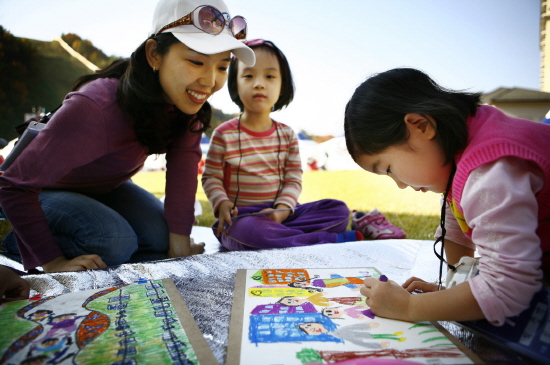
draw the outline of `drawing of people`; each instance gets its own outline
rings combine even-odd
[[[251,312],[251,314],[256,315],[281,314],[292,313],[316,313],[318,312],[314,305],[310,302],[306,300],[293,297],[285,297],[274,304],[265,304],[256,306]]]
[[[37,356],[35,356],[28,358],[25,359],[18,364],[20,365],[41,365],[45,363],[47,359],[47,356],[41,355]]]
[[[332,307],[324,308],[321,313],[326,316],[332,319],[343,318],[344,315],[355,319],[359,319],[367,317],[372,318],[372,314],[369,313],[368,307],[362,306],[354,306],[348,308],[336,307]]]
[[[70,354],[63,358],[69,349],[72,342],[71,338],[68,336],[62,339],[56,338],[47,338],[41,341],[41,342],[38,346],[34,345],[29,352],[29,355],[33,355],[35,352],[40,354],[49,358],[47,362],[49,364],[57,364],[75,354]]]
[[[69,313],[65,314],[59,315],[52,317],[46,326],[50,327],[46,335],[46,337],[64,336],[76,330],[77,326],[76,322],[81,318],[85,317],[84,315],[78,316],[74,313]]]
[[[37,322],[41,322],[45,320],[49,320],[50,316],[53,312],[50,310],[38,310],[30,314],[29,314],[27,318],[32,321]]]
[[[47,338],[42,340],[38,346],[37,345],[33,345],[30,352],[29,353],[37,352],[42,354],[48,356],[51,354],[60,350],[64,343],[66,343],[66,339],[62,342],[57,338]]]
[[[332,288],[340,286],[344,286],[349,288],[353,290],[358,290],[363,283],[366,276],[350,277],[345,277],[338,274],[331,274],[330,278],[324,279],[319,279],[317,275],[310,279],[289,283],[288,286],[297,288],[308,289],[317,291],[321,291],[325,288]],[[312,282],[311,283],[309,287],[308,282]]]
[[[43,330],[41,335],[32,340],[27,352],[23,355],[28,364],[39,364],[43,363],[48,364],[59,364],[74,356],[78,353],[79,349],[75,342],[76,331],[82,319],[86,315],[76,315],[76,313],[68,313],[57,315],[52,310],[38,310],[26,318],[33,321],[43,321],[46,316],[49,322],[42,324]],[[22,342],[19,346],[23,345],[21,348],[25,347]]]
[[[331,332],[321,323],[315,322],[311,322],[307,323],[303,323],[298,325],[299,328],[307,334],[317,336],[324,334],[329,334],[362,347],[373,349],[380,349],[389,347],[389,341],[384,341],[380,343],[373,341],[374,340],[382,339],[395,340],[399,342],[405,341],[406,337],[397,337],[403,334],[403,332],[398,332],[391,334],[373,334],[370,332],[371,328],[366,323],[358,323],[351,325],[341,327],[336,329]]]
[[[317,293],[307,298],[300,297],[288,296],[282,297],[279,301],[274,304],[257,305],[251,312],[251,314],[257,314],[261,315],[274,314],[297,313],[319,313],[313,304],[324,306],[328,305],[328,301],[321,293]]]
[[[356,296],[352,297],[338,297],[328,298],[329,302],[334,302],[343,305],[353,306],[356,305],[366,305],[365,301],[365,297],[361,296]]]
[[[61,296],[43,298],[24,306],[16,312],[17,316],[37,325],[12,342],[0,359],[1,364],[50,364],[73,363],[74,358],[82,348],[99,336],[109,325],[109,317],[98,312],[89,310],[79,301],[68,303],[63,303],[57,306],[66,312],[55,312],[51,309],[56,307],[56,301],[63,300]],[[83,301],[85,305],[92,301],[112,292],[117,287],[97,292]],[[80,324],[83,324],[81,331],[77,334]]]
[[[315,322],[322,323],[328,331],[332,331],[336,330],[337,326],[332,320],[324,316],[320,313],[288,313],[286,314],[262,315],[250,315],[249,336],[249,340],[253,343],[267,343],[290,342],[312,341],[333,342],[345,342],[341,339],[333,336],[329,333],[322,333],[316,336],[309,335],[301,330],[298,325],[308,322]]]
[[[307,301],[320,306],[328,306],[328,299],[324,297],[322,293],[317,293],[305,298],[301,297],[287,296],[281,298],[280,303],[289,306],[294,306],[303,303]]]

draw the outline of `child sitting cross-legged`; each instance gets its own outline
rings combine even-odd
[[[345,203],[339,200],[329,199],[303,204],[297,203],[301,190],[302,170],[297,136],[290,127],[271,119],[270,113],[288,105],[293,100],[294,88],[288,61],[281,51],[270,41],[258,39],[245,42],[256,54],[256,64],[251,68],[234,58],[229,67],[228,86],[232,100],[239,106],[242,112],[240,116],[222,124],[214,130],[202,180],[203,187],[218,221],[213,225],[216,236],[226,250],[268,249],[363,240],[363,235],[358,231],[346,231],[350,212]],[[268,214],[249,216],[244,215],[268,210]]]

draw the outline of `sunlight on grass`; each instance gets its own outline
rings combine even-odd
[[[303,190],[299,202],[308,202],[326,198],[338,199],[346,202],[350,209],[369,211],[376,207],[384,213],[407,213],[427,215],[439,215],[439,194],[416,192],[410,188],[402,190],[398,188],[391,178],[372,174],[361,170],[352,171],[315,171],[303,173]]]
[[[434,231],[439,219],[439,207],[440,195],[433,193],[424,193],[416,192],[409,188],[403,190],[398,188],[391,178],[368,173],[362,170],[355,170],[351,171],[312,171],[303,173],[303,189],[299,201],[303,203],[329,198],[343,200],[351,210],[369,211],[377,207],[393,224],[402,228],[407,232],[407,237],[414,239],[432,239]],[[133,181],[158,197],[164,196],[165,187],[165,172],[156,171],[141,172],[134,176]],[[209,226],[215,221],[209,204],[201,185],[199,175],[199,184],[196,199],[200,201],[203,208],[203,214],[200,218],[199,225],[204,226]]]

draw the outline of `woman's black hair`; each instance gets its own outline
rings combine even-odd
[[[295,88],[289,64],[286,58],[277,46],[273,42],[265,40],[262,44],[256,45],[247,45],[253,49],[262,49],[267,51],[276,56],[278,60],[281,74],[282,81],[280,95],[274,106],[272,111],[280,110],[289,105],[294,97]],[[239,96],[237,83],[238,65],[239,63],[237,58],[233,57],[229,66],[227,83],[230,96],[233,102],[238,105],[241,111],[244,111],[244,106]]]
[[[389,147],[406,143],[409,136],[404,120],[406,114],[411,113],[431,116],[436,122],[437,133],[436,137],[445,154],[446,163],[451,163],[456,153],[463,149],[466,145],[468,136],[467,120],[469,116],[475,115],[480,99],[480,93],[468,93],[443,88],[422,71],[410,68],[397,68],[371,76],[356,89],[345,110],[344,128],[347,148],[354,161],[362,154],[373,155],[383,152]]]
[[[117,101],[122,110],[130,115],[134,121],[133,128],[139,142],[148,149],[148,154],[156,154],[165,152],[170,141],[176,137],[186,132],[183,127],[188,124],[190,132],[201,133],[210,127],[211,113],[211,108],[207,101],[196,115],[188,115],[183,113],[176,108],[177,118],[169,118],[168,110],[158,75],[150,66],[146,57],[146,40],[133,52],[130,58],[115,61],[107,67],[93,74],[83,76],[76,80],[73,86],[73,90],[77,90],[85,84],[98,78],[115,78],[120,80],[117,92]],[[166,55],[172,46],[180,41],[170,33],[163,33],[157,36],[148,38],[156,40],[156,51],[162,56]],[[199,123],[203,124],[201,128],[197,128]]]

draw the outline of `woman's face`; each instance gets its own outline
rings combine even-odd
[[[157,54],[153,61],[157,63],[150,66],[156,67],[166,102],[175,106],[185,114],[196,114],[209,97],[222,88],[227,79],[227,71],[230,61],[230,51],[209,55],[196,52],[179,41],[171,46],[167,54],[161,56]]]

